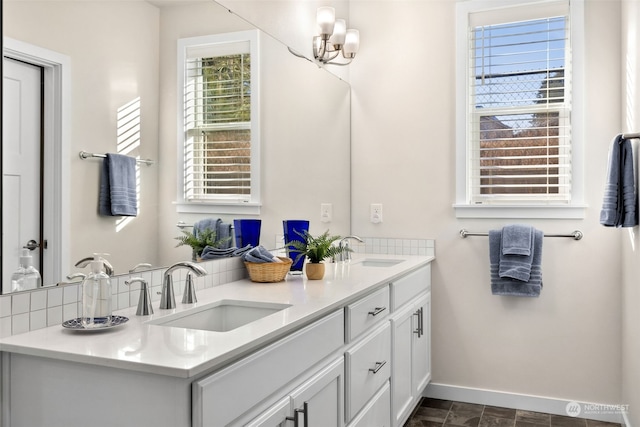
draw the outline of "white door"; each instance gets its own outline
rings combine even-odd
[[[42,71],[41,67],[3,57],[3,121],[2,154],[3,188],[2,272],[3,293],[10,292],[10,277],[19,265],[19,258],[22,249],[31,239],[39,244],[41,233],[40,227],[41,197],[41,130]],[[34,266],[41,269],[41,247],[31,252]]]

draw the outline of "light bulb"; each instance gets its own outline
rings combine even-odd
[[[320,7],[317,11],[317,22],[319,29],[320,34],[327,38],[333,33],[335,22],[335,9],[332,7]]]

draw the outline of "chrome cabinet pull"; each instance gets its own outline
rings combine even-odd
[[[413,314],[414,316],[418,316],[418,324],[417,329],[412,332],[416,334],[417,334],[419,339],[422,335],[421,320],[421,309],[417,309]]]
[[[370,311],[369,310],[368,315],[376,316],[386,310],[386,307],[376,307],[375,306],[374,311]]]
[[[385,364],[386,366],[387,361],[384,361],[380,362],[376,362],[376,364],[375,368],[371,368],[368,370],[374,374],[376,374]]]
[[[294,412],[294,416],[292,417],[286,417],[285,419],[288,421],[294,421],[294,427],[299,427],[299,414],[303,412],[303,415],[304,427],[309,427],[308,420],[308,402],[304,402],[303,405],[303,409],[295,409]]]
[[[419,311],[420,313],[419,318],[420,326],[419,324],[420,333],[419,337],[422,337],[424,334],[424,311],[423,307],[420,307]]]

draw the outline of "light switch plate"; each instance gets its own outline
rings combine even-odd
[[[321,222],[326,223],[331,222],[332,220],[332,204],[330,203],[322,203],[321,206]]]

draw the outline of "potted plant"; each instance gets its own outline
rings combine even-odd
[[[341,239],[341,236],[330,236],[328,230],[322,234],[315,237],[305,230],[304,233],[296,232],[304,240],[292,240],[285,244],[295,249],[289,249],[290,252],[298,254],[293,262],[297,262],[302,257],[308,258],[309,262],[305,266],[305,272],[309,280],[319,280],[324,277],[325,265],[322,261],[329,258],[332,258],[341,253],[352,250],[348,247],[336,246],[333,243]]]
[[[205,247],[210,246],[216,248],[227,242],[230,238],[216,240],[216,230],[209,228],[199,231],[197,236],[189,230],[181,230],[183,235],[174,238],[179,241],[176,247],[187,245],[192,248],[192,257],[193,261],[199,260]]]

